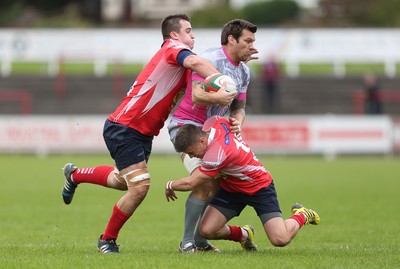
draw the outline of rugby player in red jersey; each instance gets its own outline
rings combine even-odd
[[[189,17],[183,14],[167,16],[161,23],[163,41],[162,46],[140,73],[122,102],[105,122],[103,134],[106,145],[115,163],[115,171],[113,166],[102,166],[79,168],[72,163],[67,163],[63,169],[65,180],[62,195],[65,204],[70,204],[78,184],[89,183],[127,191],[114,205],[111,216],[103,234],[98,238],[98,250],[103,253],[119,253],[119,247],[116,243],[119,233],[125,223],[132,215],[147,195],[150,184],[150,175],[147,165],[151,151],[153,138],[158,134],[181,92],[185,89],[192,70],[204,76],[219,72],[210,62],[196,55],[192,51],[194,44],[194,36]],[[236,94],[220,91],[213,96],[217,95],[221,105],[226,105],[231,102]],[[202,87],[201,83],[194,82],[193,87]]]
[[[199,232],[204,238],[212,240],[225,239],[240,242],[243,249],[247,251],[259,251],[254,241],[254,227],[250,225],[238,226],[229,225],[226,223],[234,217],[239,215],[246,206],[252,206],[263,224],[265,232],[271,243],[275,246],[283,247],[290,243],[304,223],[316,225],[320,223],[320,217],[315,211],[306,208],[299,204],[292,205],[292,217],[283,220],[272,177],[270,173],[257,158],[247,144],[236,134],[231,131],[231,125],[227,119],[219,116],[213,116],[205,121],[203,128],[192,124],[184,124],[177,132],[174,145],[177,152],[184,152],[190,156],[201,159],[201,166],[189,176],[178,180],[167,182],[165,194],[168,201],[177,199],[175,191],[190,191],[211,180],[219,180],[220,187],[204,213],[199,225]]]

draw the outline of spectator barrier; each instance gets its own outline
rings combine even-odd
[[[400,119],[393,119],[387,116],[278,116],[270,117],[249,115],[246,119],[243,129],[243,137],[252,147],[257,154],[321,154],[329,156],[334,156],[338,154],[391,154],[400,150]],[[102,130],[106,115],[94,115],[92,116],[0,116],[0,153],[34,153],[38,154],[61,153],[108,153],[103,141]],[[175,153],[169,138],[167,130],[163,128],[159,136],[154,138],[153,153]],[[73,141],[73,143],[65,143],[65,141]]]

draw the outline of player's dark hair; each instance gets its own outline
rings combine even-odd
[[[190,18],[185,14],[176,14],[174,15],[170,15],[164,18],[161,23],[161,27],[162,35],[164,39],[170,37],[170,33],[174,31],[175,32],[179,32],[181,27],[180,22],[182,20],[184,20],[190,22]]]
[[[198,141],[200,136],[205,133],[202,129],[202,128],[192,124],[184,124],[178,130],[175,138],[174,145],[176,152],[185,152],[185,150],[189,147],[193,145]]]
[[[245,20],[241,19],[236,19],[231,21],[230,21],[224,25],[224,26],[221,33],[221,45],[226,45],[228,42],[228,36],[231,35],[235,38],[236,42],[237,40],[238,42],[239,38],[242,34],[243,29],[249,30],[251,32],[255,34],[257,30],[257,26]]]

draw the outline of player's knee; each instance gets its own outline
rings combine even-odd
[[[204,201],[210,198],[210,196],[213,190],[213,186],[212,182],[206,182],[199,187],[191,191],[195,198],[202,201]]]
[[[197,200],[204,201],[208,199],[209,195],[209,190],[204,189],[200,188],[192,190],[192,194]]]
[[[214,235],[213,231],[207,227],[205,226],[200,226],[199,229],[199,233],[203,238],[208,239],[213,239]]]
[[[136,200],[143,200],[147,195],[149,188],[149,186],[144,186],[144,187],[136,189],[135,189],[133,193],[135,201]]]
[[[149,179],[142,181],[141,184],[128,185],[128,191],[127,195],[134,201],[143,201],[147,195],[148,192],[150,187],[150,179]]]
[[[210,234],[208,230],[202,227],[199,228],[199,233],[202,237],[206,239],[211,239],[209,238]]]
[[[276,247],[283,247],[289,244],[291,241],[290,237],[282,236],[277,236],[269,238],[272,245]]]

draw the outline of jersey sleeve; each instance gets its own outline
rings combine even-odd
[[[182,66],[184,66],[183,63],[186,58],[187,57],[191,55],[195,55],[196,54],[191,51],[187,49],[184,49],[180,51],[177,56],[177,62]]]
[[[225,152],[221,146],[217,143],[213,143],[213,144],[207,151],[207,152],[203,158],[199,170],[203,173],[209,176],[215,177],[225,165],[225,161],[227,157],[226,153]]]
[[[168,46],[165,52],[164,56],[166,60],[169,64],[174,64],[182,66],[179,62],[178,56],[181,51],[188,51],[189,53],[185,55],[184,59],[185,58],[191,54],[194,54],[188,47],[184,45],[179,43],[176,43],[173,41],[170,42],[165,45]],[[183,60],[182,58],[182,64],[183,62],[184,58]]]
[[[210,130],[212,127],[216,125],[217,121],[221,121],[219,120],[224,119],[220,116],[217,115],[213,116],[212,116],[209,118],[204,122],[202,130],[206,132]],[[228,123],[229,125],[229,122]]]

